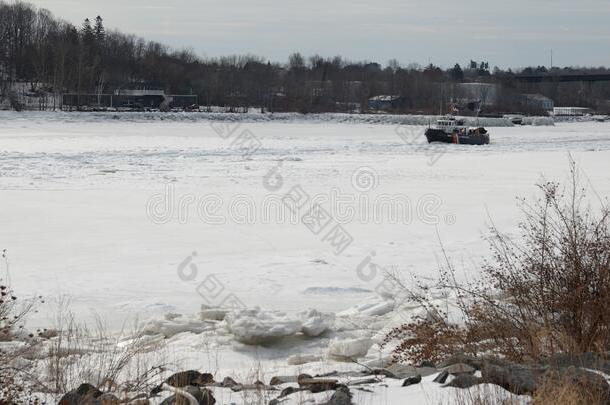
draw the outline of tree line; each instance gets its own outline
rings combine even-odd
[[[19,2],[7,3],[0,0],[0,98],[10,98],[15,83],[28,83],[33,91],[55,95],[66,93],[96,94],[111,93],[118,89],[149,86],[162,89],[169,94],[197,94],[201,106],[260,107],[269,111],[321,112],[326,111],[362,111],[367,109],[369,98],[379,95],[400,95],[400,103],[392,107],[397,112],[439,112],[450,100],[459,98],[459,84],[463,82],[479,82],[499,85],[501,96],[493,109],[505,111],[524,111],[529,108],[520,95],[524,93],[541,93],[561,104],[596,108],[601,101],[610,99],[609,84],[551,83],[526,84],[515,80],[515,71],[491,68],[488,61],[471,61],[463,66],[457,64],[447,70],[435,65],[421,66],[414,64],[404,66],[394,59],[384,65],[367,61],[350,61],[339,56],[328,58],[317,55],[306,57],[298,53],[291,54],[285,63],[272,62],[256,55],[237,55],[215,58],[201,58],[189,49],[177,50],[156,42],[104,28],[104,18],[87,19],[79,26],[55,17],[47,9],[38,9],[27,3]],[[572,71],[589,72],[607,69],[583,69],[563,68]],[[547,68],[530,66],[526,72],[537,72]]]

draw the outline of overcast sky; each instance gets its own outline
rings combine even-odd
[[[517,67],[532,65],[549,65],[551,48],[554,52],[554,65],[610,66],[610,0],[455,0],[189,0],[28,0],[33,4],[49,9],[56,15],[79,25],[84,18],[102,15],[108,30],[114,28],[180,48],[191,48],[203,57],[250,53],[281,62],[286,61],[289,54],[297,50],[306,55],[317,53],[324,56],[340,55],[353,60],[369,60],[385,63],[393,57],[404,63],[437,64],[450,67],[457,62],[463,64],[472,59],[489,61],[490,66]]]

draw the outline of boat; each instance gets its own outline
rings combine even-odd
[[[437,142],[457,144],[478,145],[482,145],[489,144],[490,140],[488,131],[482,127],[467,127],[463,120],[459,120],[452,117],[446,117],[437,121],[436,126],[428,128],[425,133],[427,139],[429,143]]]

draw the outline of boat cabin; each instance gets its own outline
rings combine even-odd
[[[451,133],[457,130],[464,128],[464,121],[451,118],[446,118],[444,119],[439,119],[436,124],[436,128],[445,132],[446,133]]]

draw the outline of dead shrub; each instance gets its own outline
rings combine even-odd
[[[25,332],[24,325],[26,317],[34,308],[36,300],[21,300],[11,287],[9,267],[6,248],[1,253],[0,274],[0,404],[29,403],[39,403],[32,393],[33,385],[24,376],[24,367],[20,365],[19,360],[31,354],[35,349],[36,345],[33,334]]]
[[[84,323],[77,322],[69,309],[69,301],[60,299],[56,329],[39,331],[35,334],[24,331],[27,314],[34,310],[36,302],[42,298],[21,301],[10,286],[10,276],[6,251],[2,251],[2,261],[0,265],[0,405],[22,403],[40,403],[33,393],[49,394],[58,397],[84,383],[89,383],[106,392],[112,392],[126,400],[132,393],[147,392],[159,383],[164,369],[161,364],[145,355],[149,351],[159,349],[159,344],[147,343],[139,333],[132,333],[133,338],[126,341],[119,340],[122,333],[112,335],[103,321],[97,316],[93,329]]]
[[[517,240],[507,237],[492,224],[489,240],[492,256],[483,266],[482,274],[478,279],[465,283],[456,282],[456,271],[447,256],[436,283],[424,285],[417,282],[415,288],[405,288],[410,299],[421,303],[427,311],[427,316],[394,329],[386,337],[386,343],[397,340],[402,341],[393,352],[397,360],[419,362],[457,353],[493,353],[518,362],[540,361],[556,353],[606,352],[610,350],[610,278],[610,253],[609,210],[605,201],[600,201],[601,208],[595,210],[588,204],[575,163],[570,160],[571,182],[562,190],[557,182],[545,182],[538,185],[541,197],[532,202],[519,200],[524,217],[519,226],[521,238]],[[456,300],[465,322],[459,326],[449,322],[445,313],[431,302],[426,293],[433,288],[449,291]]]

